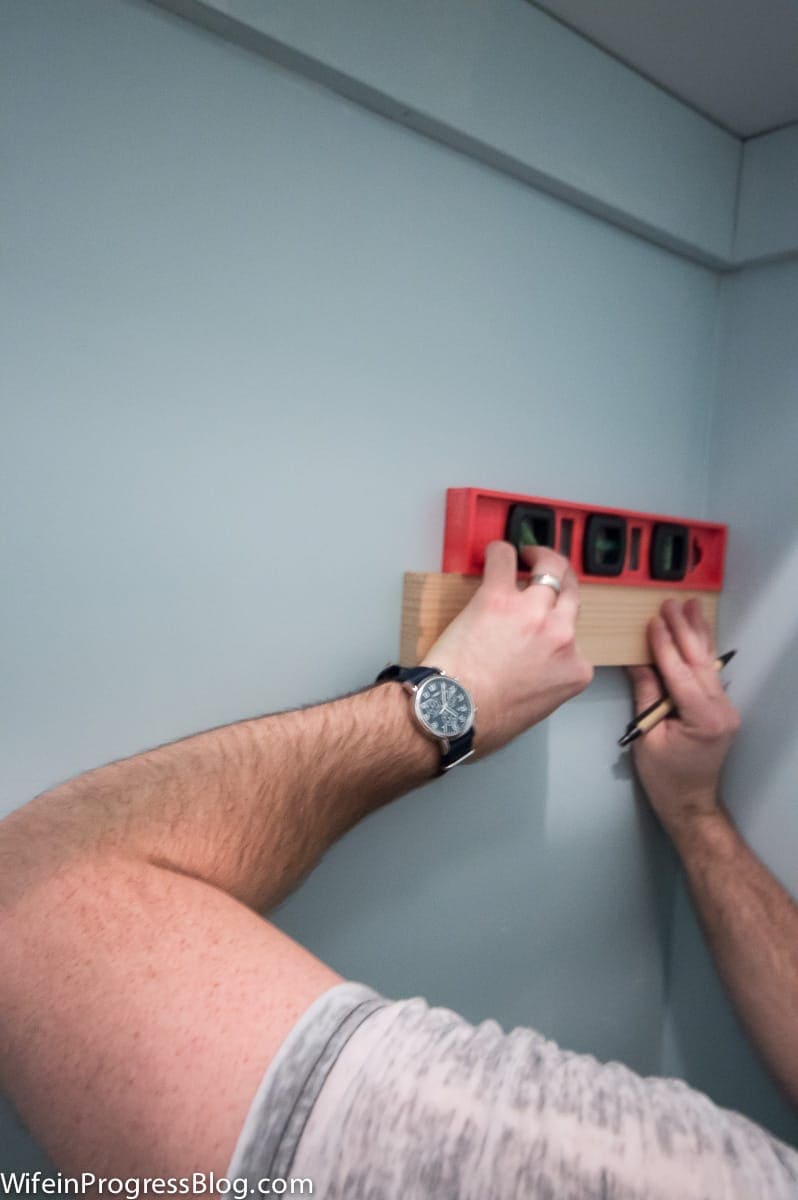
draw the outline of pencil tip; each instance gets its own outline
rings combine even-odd
[[[628,731],[617,741],[619,746],[624,747],[638,738],[642,731],[636,727]]]
[[[733,659],[737,652],[736,649],[734,649],[720,656],[720,660],[721,666],[725,666]]]

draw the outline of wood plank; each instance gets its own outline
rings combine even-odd
[[[671,596],[681,601],[696,596],[713,631],[716,624],[718,593],[659,587],[635,587],[607,584],[581,584],[580,589],[581,606],[577,622],[576,635],[579,648],[595,666],[630,665],[650,661],[645,633],[647,621],[658,611],[663,600]],[[480,578],[455,574],[407,572],[404,577],[400,661],[403,665],[414,665],[422,659],[439,635],[469,601],[479,585]]]

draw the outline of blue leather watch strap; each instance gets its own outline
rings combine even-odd
[[[440,770],[444,773],[473,754],[474,727],[472,727],[460,737],[449,742],[449,749],[447,753],[441,755]]]
[[[377,677],[375,682],[379,683],[392,680],[417,684],[432,675],[443,674],[439,668],[428,666],[402,667],[394,663],[383,669]]]

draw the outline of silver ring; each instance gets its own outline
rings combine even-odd
[[[532,575],[531,584],[537,584],[549,587],[559,596],[562,586],[560,580],[554,575],[547,573]]]

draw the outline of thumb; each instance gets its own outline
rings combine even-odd
[[[627,674],[633,691],[635,711],[640,712],[647,708],[661,698],[662,690],[658,676],[650,666],[632,666],[627,668]]]

